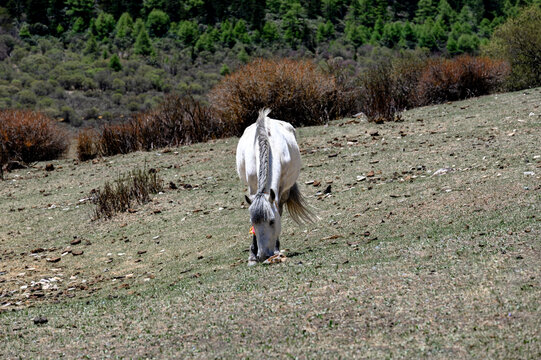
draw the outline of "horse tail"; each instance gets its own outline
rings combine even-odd
[[[301,193],[298,187],[297,182],[289,189],[289,196],[286,202],[287,209],[291,217],[295,222],[299,224],[306,223],[312,223],[319,218],[313,212],[308,209],[308,205],[304,197]]]
[[[256,124],[256,137],[258,141],[259,151],[259,156],[260,164],[258,174],[258,193],[266,192],[268,185],[269,161],[270,144],[269,143],[268,133],[266,127],[266,119],[267,115],[272,111],[268,108],[264,108],[259,111],[259,115]]]

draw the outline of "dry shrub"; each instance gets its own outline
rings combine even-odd
[[[395,102],[395,88],[393,79],[391,75],[391,62],[382,62],[370,66],[360,78],[361,82],[361,95],[362,109],[369,121],[379,123],[386,121],[393,121],[397,119],[399,111]]]
[[[93,159],[97,157],[99,152],[99,149],[97,141],[97,134],[95,130],[91,129],[86,129],[79,132],[77,139],[77,153],[79,160],[84,161]]]
[[[141,150],[147,151],[158,148],[201,142],[234,134],[230,128],[226,127],[211,109],[189,96],[168,95],[157,109],[146,112],[134,114],[126,123],[104,125],[96,136],[83,135],[82,142],[78,155],[80,159],[86,150],[90,149],[103,156],[109,156]]]
[[[0,148],[0,159],[4,164],[11,160],[18,161],[27,162],[50,160],[60,157],[68,148],[68,136],[67,131],[62,128],[54,121],[45,115],[41,113],[28,110],[0,110],[0,140],[1,144]]]
[[[104,217],[108,218],[112,217],[115,213],[127,211],[134,203],[143,204],[148,203],[151,199],[150,195],[163,190],[163,182],[154,169],[148,171],[140,169],[136,169],[126,174],[122,175],[112,184],[106,181],[102,189],[95,190],[91,197],[96,205],[95,214],[95,219]]]
[[[400,120],[400,112],[408,108],[431,104],[458,100],[488,94],[500,88],[509,74],[509,65],[503,61],[497,61],[484,57],[474,57],[465,55],[452,59],[434,58],[428,59],[410,54],[391,59],[383,59],[370,66],[360,77],[361,98],[362,110],[367,116],[369,121],[379,122]]]
[[[429,60],[420,77],[417,88],[417,95],[419,99],[419,104],[424,105],[449,101],[453,101],[488,94],[501,86],[508,75],[510,70],[509,65],[505,61],[495,60],[485,57],[473,57],[468,55],[464,55],[453,59],[433,59]]]
[[[132,118],[132,125],[138,130],[140,141],[140,145],[143,150],[149,150],[156,147],[175,146],[207,141],[213,139],[231,135],[228,130],[211,109],[197,101],[193,97],[185,96],[171,95],[166,97],[157,110],[147,113],[140,114]]]
[[[231,128],[235,130],[236,135],[240,135],[244,129],[256,120],[258,112],[261,108],[268,107],[272,109],[272,116],[289,122],[295,126],[321,124],[340,116],[345,112],[342,100],[340,88],[332,75],[324,72],[313,62],[305,60],[279,59],[274,60],[256,59],[225,78],[211,90],[209,97],[212,104]]]
[[[110,156],[118,154],[127,154],[127,153],[139,150],[137,129],[133,126],[132,122],[127,122],[129,123],[104,125],[99,135],[98,144],[100,155],[105,156]]]

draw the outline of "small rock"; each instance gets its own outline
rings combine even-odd
[[[373,171],[369,171],[366,175],[366,177],[373,177],[375,176],[375,172]]]
[[[47,263],[48,262],[55,263],[60,261],[61,259],[61,257],[55,257],[51,258],[46,258]]]
[[[33,319],[34,324],[39,325],[46,324],[48,321],[49,320],[45,317],[39,316]]]
[[[440,176],[448,173],[449,172],[454,171],[454,169],[452,168],[441,168],[437,170],[430,176]]]
[[[81,243],[81,239],[75,238],[77,239],[73,239],[70,243],[72,245],[77,245]]]
[[[74,256],[78,256],[83,254],[84,252],[83,250],[75,249],[71,251],[72,255]]]
[[[48,171],[54,171],[55,169],[54,165],[51,163],[50,163],[46,165],[45,170]]]

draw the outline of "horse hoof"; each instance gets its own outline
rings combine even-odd
[[[248,266],[253,266],[257,264],[257,261],[253,260],[249,260],[248,262]]]

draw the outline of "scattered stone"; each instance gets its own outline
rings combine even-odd
[[[81,243],[81,239],[77,238],[75,239],[74,239],[69,243],[72,245],[77,245]]]
[[[172,190],[174,190],[178,189],[177,185],[173,182],[171,181],[169,184],[169,188]]]
[[[441,168],[437,170],[430,176],[440,176],[446,174],[455,170],[456,169],[450,168]]]
[[[340,235],[330,235],[332,236],[328,236],[321,239],[322,240],[332,240],[337,239],[343,237]]]
[[[49,171],[54,171],[55,169],[54,165],[51,163],[50,163],[46,165],[45,170],[51,172]]]
[[[373,177],[375,176],[375,172],[373,171],[369,171],[366,175],[366,177]]]
[[[325,189],[323,193],[326,194],[330,194],[331,192],[331,185],[329,184],[326,189]]]
[[[33,319],[34,324],[38,325],[42,325],[47,323],[48,321],[49,320],[45,317],[39,316]]]
[[[43,252],[46,250],[43,248],[37,248],[30,251],[32,252],[30,253],[34,254]]]
[[[75,249],[74,248],[71,252],[73,256],[78,256],[83,254],[84,252],[83,250]]]
[[[61,259],[61,257],[55,257],[51,258],[46,258],[46,260],[47,262],[56,263],[60,261]]]

